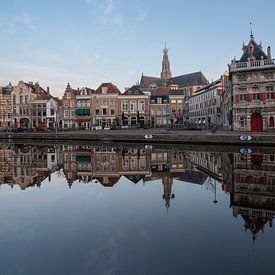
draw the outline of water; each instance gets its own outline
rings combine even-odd
[[[275,231],[272,227],[272,221],[275,210],[275,151],[264,149],[252,150],[252,154],[241,154],[238,147],[226,152],[195,151],[199,148],[184,150],[157,149],[149,147],[130,148],[102,146],[35,146],[10,144],[1,146],[0,155],[1,172],[0,177],[0,214],[1,218],[0,235],[0,274],[256,274],[275,274],[275,264],[273,258]]]

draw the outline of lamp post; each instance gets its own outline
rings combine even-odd
[[[215,183],[214,188],[214,199],[213,203],[215,204],[218,203],[218,202],[216,198],[216,179],[215,181],[214,185]]]

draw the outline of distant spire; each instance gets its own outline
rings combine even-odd
[[[170,64],[168,56],[168,49],[166,47],[166,41],[165,43],[165,47],[163,51],[163,57],[162,66],[161,79],[165,81],[166,81],[171,78],[172,78],[172,75],[170,69]]]

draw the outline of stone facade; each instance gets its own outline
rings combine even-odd
[[[243,54],[240,60],[233,60],[229,66],[230,79],[232,83],[233,103],[233,129],[236,131],[249,131],[254,132],[271,131],[275,131],[274,125],[275,113],[275,60],[271,58],[271,51],[269,46],[266,55],[261,44],[257,44],[254,38],[253,34],[251,34],[249,42],[247,46],[243,46]]]
[[[223,83],[221,78],[204,87],[198,90],[194,95],[189,98],[189,123],[193,125],[198,125],[203,128],[208,128],[214,126],[222,127],[221,104],[221,97],[223,90]]]
[[[119,115],[121,121],[120,125],[123,127],[142,127],[149,123],[149,95],[145,93],[140,89],[136,86],[134,86],[129,89],[123,94],[119,95],[118,99]]]

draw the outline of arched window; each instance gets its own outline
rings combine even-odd
[[[137,110],[137,105],[136,101],[131,101],[130,104],[130,112],[136,112]]]
[[[128,102],[126,101],[122,101],[121,106],[122,112],[128,112]]]
[[[269,119],[269,127],[274,127],[274,118],[272,115]]]
[[[145,103],[142,99],[142,101],[139,101],[139,105],[138,110],[141,112],[145,112]]]
[[[135,117],[131,117],[131,126],[135,126],[137,123],[137,118]]]

